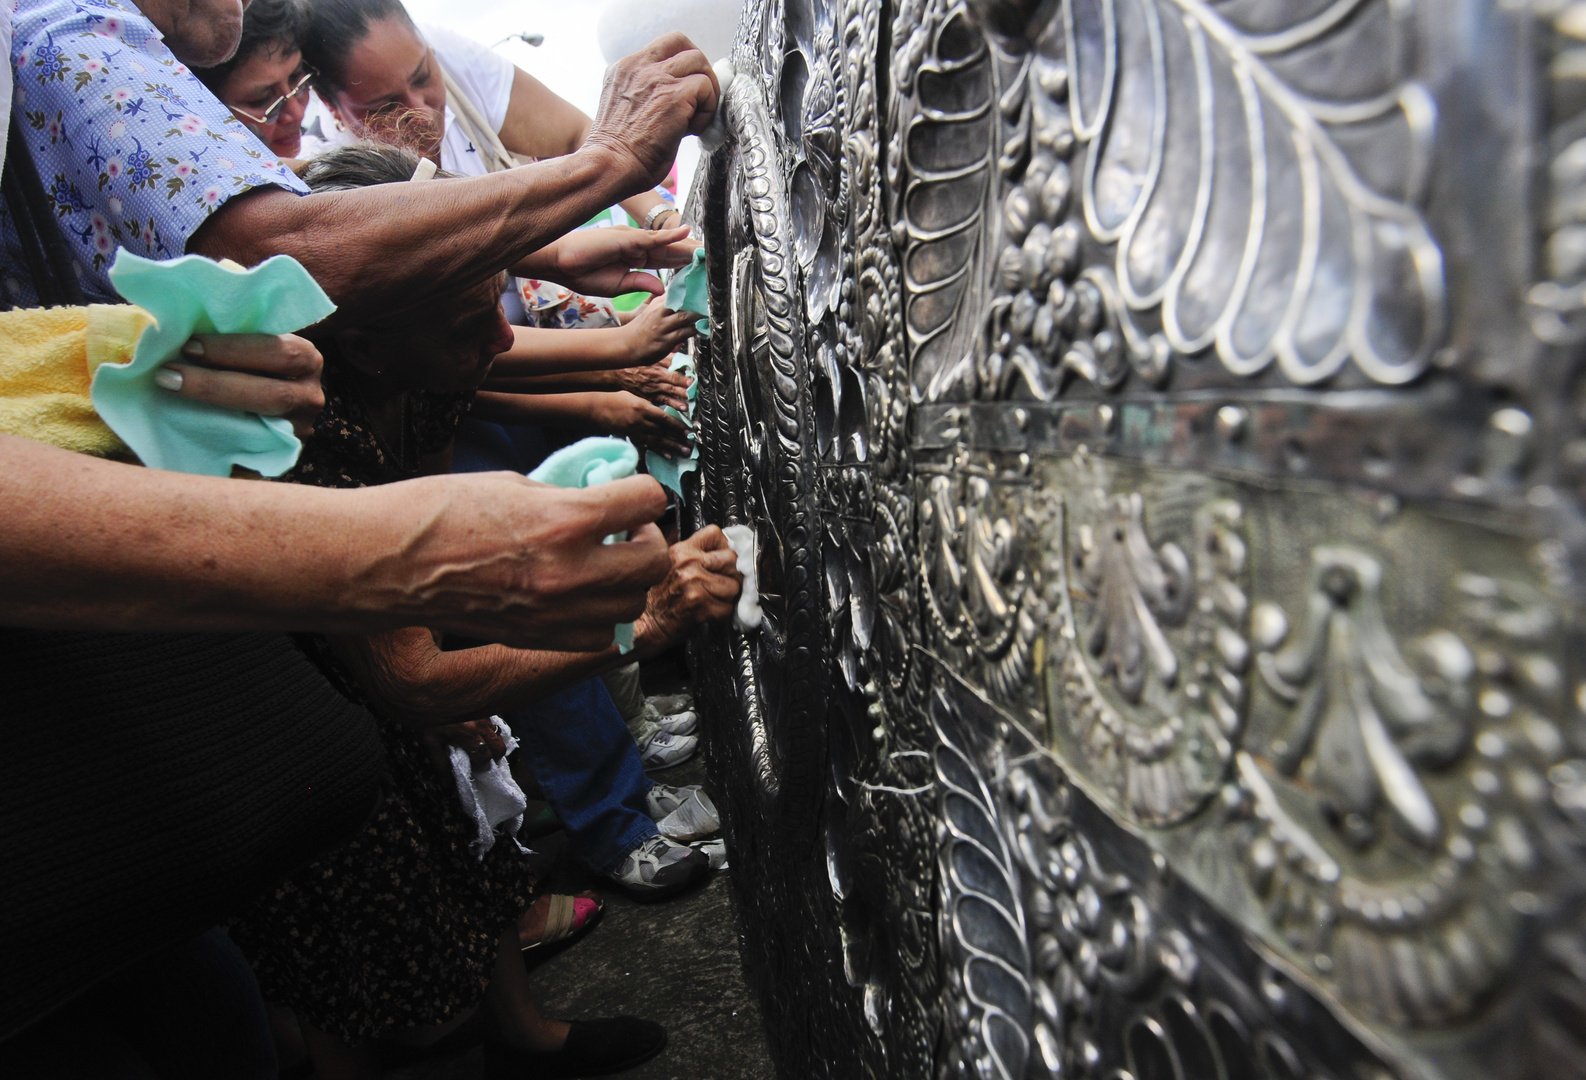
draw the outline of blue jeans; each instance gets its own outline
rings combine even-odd
[[[644,802],[652,784],[643,769],[637,748],[602,681],[594,678],[565,689],[526,708],[502,714],[520,742],[520,751],[567,832],[574,855],[597,871],[613,871],[629,852],[658,832]]]
[[[502,714],[521,744],[520,751],[569,836],[571,851],[596,871],[611,871],[638,845],[658,833],[646,810],[645,798],[652,786],[626,724],[600,679],[592,679],[558,692],[529,707]],[[526,474],[552,449],[543,434],[532,428],[507,428],[470,419],[459,428],[453,456],[453,472],[510,470]]]

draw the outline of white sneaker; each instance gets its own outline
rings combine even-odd
[[[646,700],[648,706],[653,707],[656,712],[662,715],[671,715],[695,710],[694,699],[690,693],[684,692],[679,694],[649,696]]]
[[[662,769],[677,765],[691,758],[697,749],[698,739],[694,736],[680,736],[658,729],[638,744],[643,766],[648,769]]]
[[[654,783],[646,798],[649,815],[656,823],[661,834],[679,843],[690,843],[719,831],[721,825],[717,811],[707,794],[697,785],[678,787]]]
[[[642,899],[658,899],[685,887],[710,869],[711,858],[707,855],[658,834],[645,841],[629,853],[609,877]]]
[[[698,724],[698,715],[692,711],[684,711],[679,713],[659,717],[654,721],[660,729],[672,734],[682,736],[691,735],[696,731]]]
[[[640,723],[641,729],[647,730],[648,724],[677,735],[689,735],[695,732],[698,722],[697,713],[691,710],[676,710],[669,712],[661,711],[651,702],[647,702]]]

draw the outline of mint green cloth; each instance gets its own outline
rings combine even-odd
[[[683,474],[696,470],[699,456],[698,446],[693,445],[688,457],[675,459],[647,450],[645,458],[647,472],[665,486],[680,495]],[[685,354],[674,354],[670,367],[671,371],[684,373],[692,380],[687,392],[689,413],[685,416],[670,406],[664,406],[663,411],[681,420],[692,430],[697,396],[697,378],[693,360]]]
[[[567,488],[587,488],[635,475],[638,463],[638,451],[628,440],[614,437],[588,437],[554,452],[528,475],[529,479],[550,485]],[[621,654],[632,650],[634,639],[634,624],[617,624],[614,635]],[[626,540],[626,533],[607,536],[606,544]]]
[[[182,398],[155,385],[153,375],[167,361],[178,358],[181,347],[196,333],[289,333],[325,319],[336,308],[302,265],[289,256],[276,256],[250,270],[233,269],[194,254],[159,263],[135,255],[121,248],[108,276],[124,299],[145,309],[158,321],[141,336],[130,364],[99,366],[89,394],[97,413],[147,467],[204,475],[228,476],[236,464],[266,476],[278,476],[295,465],[302,447],[287,420],[222,408]]]
[[[701,247],[694,250],[691,263],[674,273],[666,289],[665,298],[666,307],[674,311],[689,311],[706,316],[695,323],[701,337],[709,337],[709,316],[708,273],[705,265],[707,252]]]

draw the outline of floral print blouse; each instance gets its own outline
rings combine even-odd
[[[611,301],[604,298],[586,296],[552,282],[536,279],[518,279],[519,293],[532,325],[542,328],[555,329],[607,328],[621,325]]]
[[[119,246],[154,260],[178,257],[199,226],[232,196],[267,184],[305,195],[308,189],[171,54],[154,25],[131,4],[107,0],[20,0],[15,11],[11,61],[15,79],[12,138],[25,142],[89,299],[115,300],[107,271]],[[14,307],[37,302],[9,212],[0,214],[0,289]]]

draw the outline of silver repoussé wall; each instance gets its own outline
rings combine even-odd
[[[700,346],[702,468],[692,517],[755,527],[766,625],[755,633],[713,628],[697,641],[715,787],[725,808],[744,953],[784,1076],[1143,1080],[1586,1077],[1586,678],[1580,652],[1586,429],[1586,3],[1448,0],[750,0],[740,29],[725,146],[705,158],[692,210],[711,251],[712,336]]]

